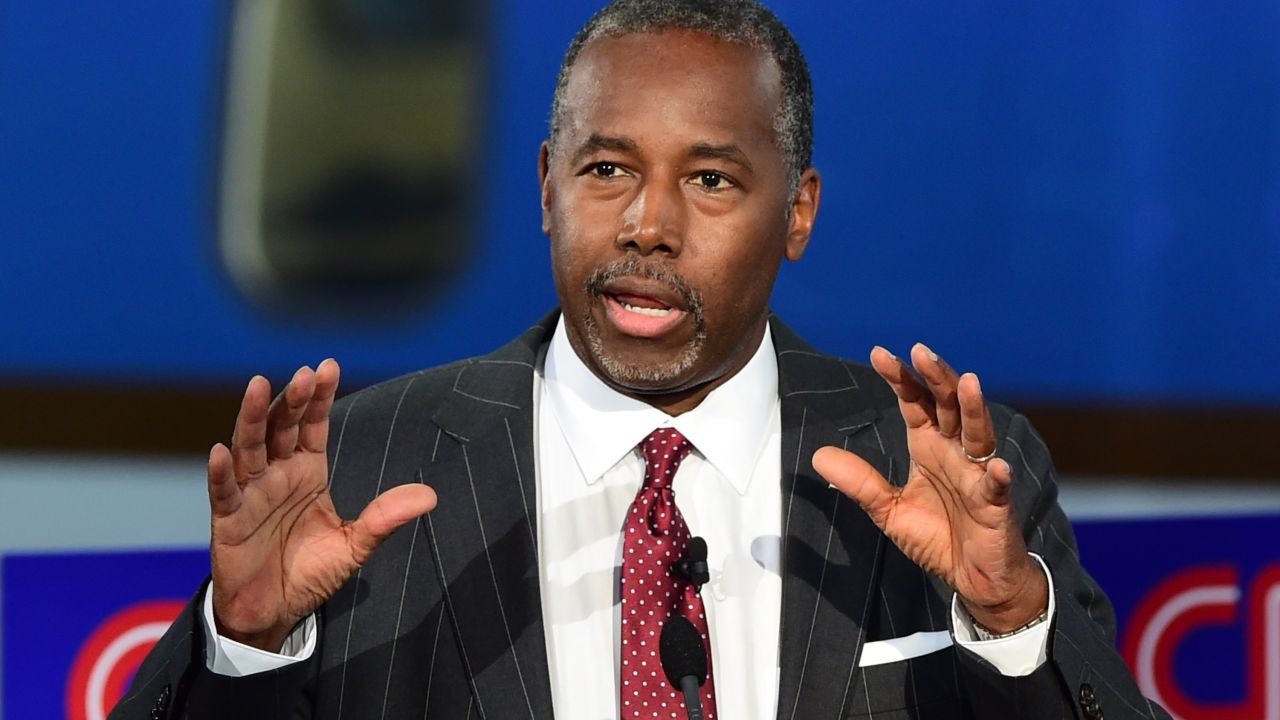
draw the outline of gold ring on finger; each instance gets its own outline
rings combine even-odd
[[[989,453],[983,456],[976,457],[971,454],[962,446],[962,450],[967,460],[976,464],[983,464],[995,458],[996,454],[996,450],[994,449]]]

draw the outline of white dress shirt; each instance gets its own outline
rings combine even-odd
[[[618,716],[620,606],[617,589],[622,550],[621,529],[628,509],[643,481],[644,468],[638,445],[657,427],[678,429],[696,449],[681,463],[673,482],[674,498],[693,535],[706,539],[711,580],[703,589],[720,718],[763,718],[776,716],[779,633],[782,583],[780,569],[781,499],[781,434],[776,357],[768,334],[748,363],[692,410],[676,417],[612,390],[590,371],[572,350],[561,322],[548,348],[537,406],[537,446],[540,579],[554,708],[572,708],[572,718],[607,720]]]
[[[781,438],[776,356],[768,331],[748,364],[690,411],[675,417],[612,390],[591,372],[571,348],[562,322],[558,324],[534,383],[539,575],[553,704],[557,718],[596,720],[618,717],[620,606],[616,589],[622,546],[620,532],[625,514],[643,480],[643,464],[637,446],[654,428],[674,427],[696,447],[676,473],[673,487],[676,501],[693,534],[706,539],[711,580],[703,589],[720,717],[736,719],[776,718],[781,591]],[[266,652],[214,635],[210,590],[205,600],[207,666],[216,673],[238,676],[275,668],[308,658],[315,648],[315,616],[300,623],[281,653]],[[1049,621],[1007,638],[978,642],[967,613],[953,600],[952,611],[955,640],[1010,676],[1027,675],[1046,660]],[[890,662],[950,645],[950,637],[917,637],[899,643],[868,643],[862,665]],[[1050,575],[1050,619],[1055,609]]]

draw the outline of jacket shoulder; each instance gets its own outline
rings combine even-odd
[[[505,345],[488,354],[466,358],[399,376],[356,391],[337,400],[331,413],[331,418],[336,421],[355,418],[375,418],[386,413],[394,413],[408,401],[413,401],[415,405],[425,402],[439,404],[458,388],[463,378],[471,369],[479,366],[520,368],[527,367],[531,375],[541,349],[549,340],[558,316],[558,312],[553,312]]]
[[[411,390],[415,396],[443,396],[448,393],[454,379],[459,372],[480,358],[465,358],[441,365],[412,372],[374,384],[352,392],[337,400],[331,412],[331,419],[349,418],[352,413],[364,414],[392,411],[398,404],[402,404],[404,396]]]

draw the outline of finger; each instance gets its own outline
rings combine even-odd
[[[992,420],[977,376],[972,373],[966,373],[959,379],[957,389],[962,423],[961,432],[961,441],[963,449],[970,457],[979,458],[990,454],[996,450],[996,440]]]
[[[987,463],[986,472],[980,484],[981,500],[990,505],[1001,507],[1009,505],[1012,495],[1011,491],[1012,483],[1012,470],[1009,464],[1003,459],[996,458]]]
[[[304,366],[296,371],[292,379],[281,393],[272,403],[268,415],[267,438],[268,457],[284,459],[291,457],[298,446],[299,424],[309,405],[314,393],[316,385],[315,372]]]
[[[828,445],[816,451],[812,459],[813,468],[831,485],[859,503],[876,524],[882,526],[896,500],[896,491],[876,469],[856,454]]]
[[[875,346],[870,357],[872,366],[881,377],[889,384],[899,399],[900,408],[908,428],[913,429],[935,423],[933,397],[915,371],[883,347]]]
[[[355,557],[361,563],[394,531],[406,523],[434,509],[437,499],[435,492],[428,486],[421,484],[406,484],[389,489],[373,500],[350,526],[350,540]]]
[[[270,394],[270,383],[261,376],[255,376],[248,383],[237,418],[230,448],[233,472],[240,483],[259,476],[267,469],[267,455],[265,442]]]
[[[934,410],[939,432],[944,436],[953,438],[959,435],[961,427],[961,417],[957,393],[958,375],[944,360],[923,343],[918,343],[912,348],[911,357],[913,366],[925,381],[934,400]]]
[[[218,443],[213,446],[210,452],[208,467],[208,490],[212,517],[216,519],[232,515],[241,505],[241,491],[232,468],[231,452],[222,444]]]
[[[339,381],[340,370],[337,362],[331,358],[325,360],[317,366],[315,373],[315,388],[313,396],[300,424],[298,442],[298,448],[314,452],[325,452],[329,426],[329,415],[333,405]]]

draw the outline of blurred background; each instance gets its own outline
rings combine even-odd
[[[212,442],[228,439],[242,385],[256,372],[281,385],[297,366],[332,356],[343,362],[345,391],[430,365],[491,350],[538,320],[555,303],[539,221],[536,162],[561,53],[599,2],[503,0],[191,0],[181,3],[0,0],[0,709],[6,717],[99,718],[124,688],[145,649],[207,573],[203,458]],[[1085,561],[1116,603],[1123,650],[1147,691],[1183,718],[1280,719],[1280,649],[1254,640],[1280,636],[1280,371],[1280,5],[1266,0],[1213,4],[1179,0],[915,3],[772,0],[808,54],[816,90],[816,162],[826,181],[818,229],[804,261],[783,268],[773,308],[818,349],[861,359],[877,343],[901,353],[923,339],[959,368],[980,371],[989,397],[1026,411],[1053,449]]]

